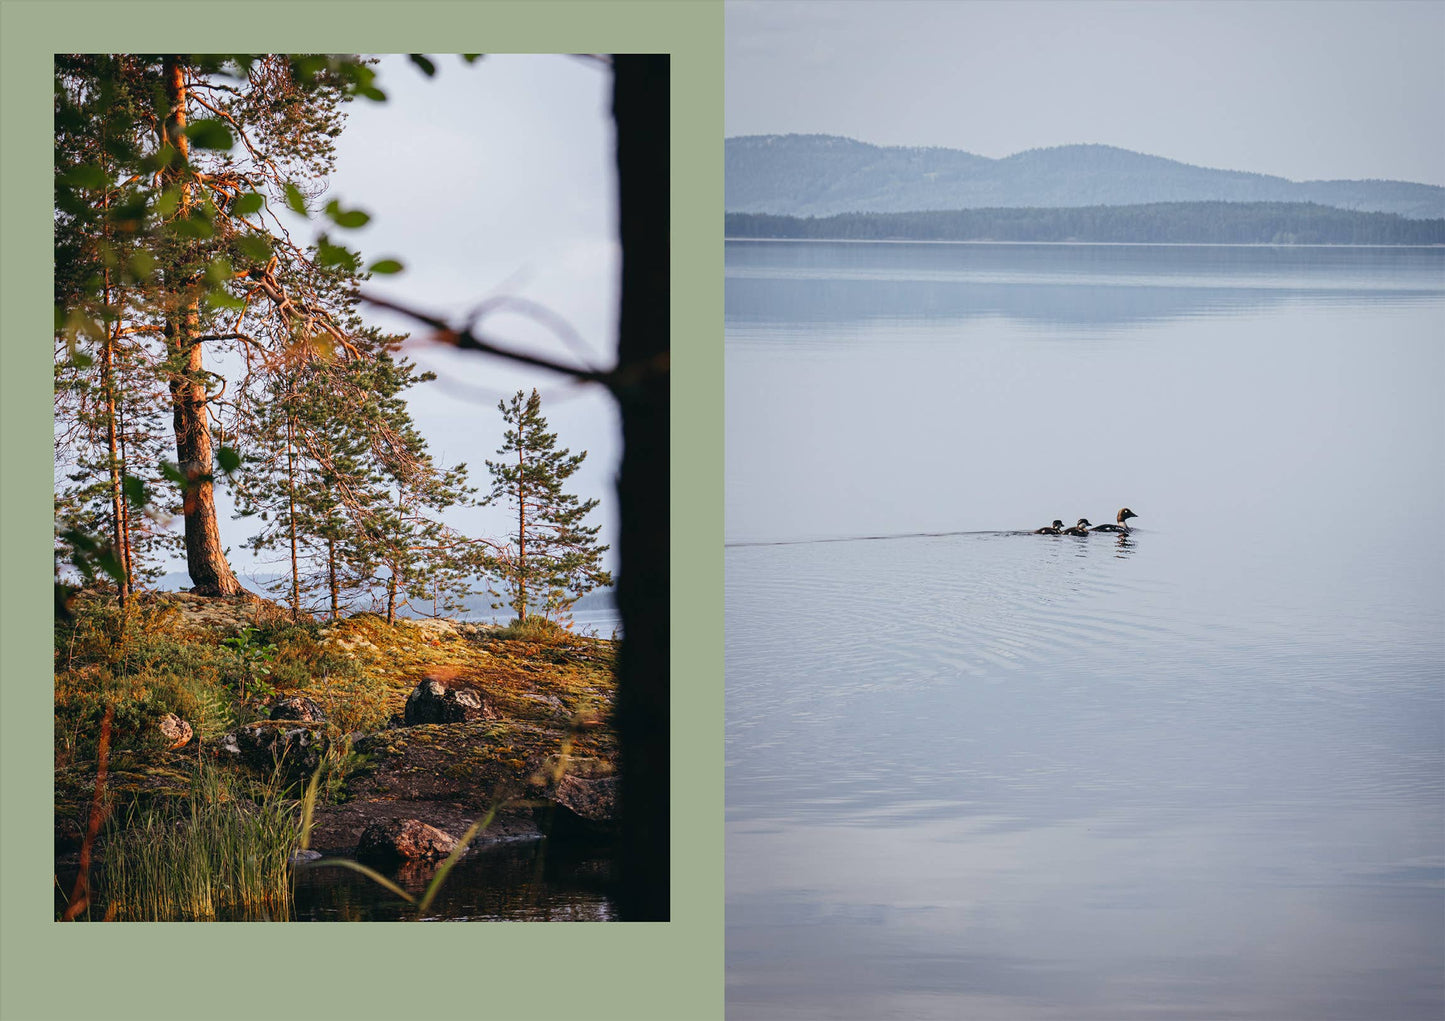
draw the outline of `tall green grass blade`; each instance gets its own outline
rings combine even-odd
[[[476,836],[491,823],[498,809],[499,805],[493,805],[486,815],[473,823],[455,845],[453,850],[439,867],[426,889],[424,896],[417,909],[418,920],[423,916],[439,891],[448,874],[465,852],[467,847]]]
[[[308,849],[311,834],[314,823],[314,814],[321,774],[324,768],[324,762],[318,764],[317,768],[309,781],[302,800],[301,829],[299,847],[303,850]]]
[[[411,903],[416,903],[415,898],[400,887],[375,870],[363,864],[349,859],[337,858],[329,858],[306,863],[305,867],[312,868],[329,865],[340,866],[353,870],[369,878],[380,885]]]

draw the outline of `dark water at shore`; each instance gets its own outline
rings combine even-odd
[[[1445,310],[1445,252],[1140,250],[729,245],[728,255],[727,846],[728,1001],[730,1018],[1439,1018],[1445,1010]],[[1129,538],[1018,535],[1055,517],[1106,520],[1125,502],[1140,515]],[[851,539],[758,546],[762,540]]]
[[[471,853],[452,869],[421,920],[429,921],[614,921],[618,914],[610,889],[615,868],[610,846],[600,842],[527,839],[500,843]],[[307,862],[296,866],[292,915],[276,921],[397,921],[417,919],[417,908],[373,880],[341,865]],[[398,863],[391,866],[369,864],[420,902],[435,872],[435,863]],[[58,865],[54,907],[59,917],[78,870],[72,863]],[[94,867],[91,881],[104,891],[104,864]]]
[[[459,921],[611,921],[617,916],[608,888],[613,863],[607,847],[526,840],[489,847],[463,860],[449,874],[423,919]],[[366,877],[344,867],[306,865],[300,866],[295,890],[294,921],[396,921],[416,918],[416,908]],[[404,865],[380,871],[420,901],[435,871],[433,865]]]

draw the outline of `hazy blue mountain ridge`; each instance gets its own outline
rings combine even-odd
[[[947,148],[883,147],[835,136],[819,135],[736,136],[725,141],[725,207],[728,212],[755,212],[797,216],[825,216],[849,212],[909,212],[921,210],[1036,207],[1046,208],[1202,201],[1314,203],[1357,211],[1386,212],[1416,219],[1445,217],[1445,187],[1397,181],[1293,181],[1270,175],[1206,168],[1104,145],[1073,145],[1031,150],[996,159]]]

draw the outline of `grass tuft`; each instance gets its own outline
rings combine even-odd
[[[180,808],[152,808],[113,835],[106,852],[105,891],[114,918],[135,921],[284,920],[290,917],[293,859],[302,839],[298,804],[288,797],[277,773],[261,791],[236,789],[237,781],[213,767],[199,767],[189,797]]]

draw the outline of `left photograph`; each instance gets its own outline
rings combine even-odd
[[[315,54],[85,54],[54,57],[54,422],[55,438],[54,918],[69,921],[663,921],[669,909],[668,57],[647,55]]]

